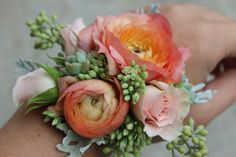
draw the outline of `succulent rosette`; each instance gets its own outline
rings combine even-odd
[[[98,17],[93,23],[86,27],[83,22],[82,18],[78,18],[70,25],[57,25],[55,16],[48,18],[45,12],[41,12],[35,21],[28,21],[27,25],[31,31],[31,36],[36,37],[35,48],[43,50],[50,48],[55,44],[59,44],[64,52],[54,56],[47,54],[49,58],[55,62],[54,66],[22,60],[17,64],[28,73],[18,78],[13,91],[13,99],[16,104],[27,104],[29,108],[28,112],[42,107],[46,107],[43,113],[45,122],[49,122],[66,135],[61,144],[57,145],[58,150],[68,153],[70,157],[79,157],[94,143],[99,145],[103,144],[103,153],[115,156],[129,157],[133,156],[141,156],[141,149],[152,142],[152,137],[160,136],[163,140],[168,141],[167,149],[171,150],[174,157],[177,151],[184,156],[196,156],[196,154],[203,156],[207,154],[206,141],[203,136],[207,136],[207,132],[202,125],[194,131],[194,123],[191,119],[185,127],[183,122],[189,112],[190,106],[193,102],[205,102],[214,95],[209,91],[196,93],[204,87],[202,84],[194,86],[190,83],[184,74],[184,65],[190,54],[190,50],[186,48],[178,48],[173,41],[171,28],[166,18],[160,14],[156,12],[156,4],[142,9],[114,16]]]

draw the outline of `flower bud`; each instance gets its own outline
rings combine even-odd
[[[133,86],[129,86],[129,88],[128,88],[130,92],[133,92],[134,91],[134,87]]]
[[[166,145],[166,148],[169,150],[173,150],[174,146],[173,144],[169,143]]]
[[[131,99],[129,95],[126,95],[124,98],[125,101],[129,101]]]
[[[133,94],[132,97],[132,101],[134,104],[139,100],[140,96],[137,92]]]
[[[194,153],[194,157],[202,157],[202,153],[198,151]]]
[[[193,144],[198,144],[199,143],[199,139],[197,137],[193,137],[192,140]]]
[[[193,127],[195,122],[194,122],[193,118],[190,118],[188,121],[188,125],[192,127]]]
[[[201,150],[202,155],[204,156],[208,154],[209,152],[207,148],[205,148]]]
[[[96,78],[97,76],[96,72],[92,70],[91,70],[88,72],[89,74],[92,78]]]
[[[191,137],[193,133],[192,132],[189,128],[185,127],[182,132],[183,132],[184,135],[190,137]]]
[[[198,144],[200,148],[205,148],[206,146],[205,142],[201,141],[200,140]]]
[[[132,123],[127,124],[126,126],[128,130],[132,130],[134,126]]]
[[[127,87],[129,86],[128,83],[123,83],[122,86],[123,89],[129,88]]]
[[[102,151],[103,151],[104,154],[109,154],[113,149],[109,147],[104,147]]]
[[[123,90],[123,95],[128,95],[129,94],[129,90],[128,89],[124,89],[126,90]]]
[[[208,135],[208,131],[204,129],[202,130],[201,131],[200,129],[199,134],[203,136],[207,136]]]
[[[130,132],[126,129],[124,129],[123,132],[123,136],[127,136],[129,133]]]
[[[182,147],[177,147],[177,151],[182,154],[185,154],[187,150],[186,149],[183,145]]]

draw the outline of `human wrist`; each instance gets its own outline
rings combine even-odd
[[[234,21],[230,22],[229,21],[226,25],[226,28],[223,28],[223,32],[222,33],[225,37],[225,42],[227,42],[226,49],[226,53],[225,57],[236,57],[236,22]]]
[[[12,156],[25,157],[30,157],[32,156],[37,157],[44,156],[57,157],[64,156],[67,154],[57,151],[55,145],[60,143],[63,137],[62,133],[44,123],[42,119],[42,110],[33,111],[28,114],[23,114],[26,112],[26,108],[23,106],[21,106],[14,115],[0,131],[0,147],[1,155],[8,157]],[[14,150],[9,149],[9,144]],[[38,154],[34,154],[35,151]]]

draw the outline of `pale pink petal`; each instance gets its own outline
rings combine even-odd
[[[47,74],[48,73],[41,68],[22,76],[17,79],[15,87],[13,89],[13,93],[12,95],[14,103],[17,105],[23,104],[27,102],[30,98],[47,90],[56,86],[54,80]]]
[[[73,54],[75,52],[76,48],[72,43],[70,39],[70,25],[68,25],[60,31],[60,33],[63,39],[64,43],[64,50],[67,56],[68,55]]]
[[[176,103],[176,109],[178,114],[181,119],[184,119],[188,114],[190,109],[190,105],[189,94],[185,89],[180,89],[176,88],[171,90],[176,92],[172,93],[172,97],[175,97],[175,101],[179,103]],[[172,88],[174,88],[173,86]]]
[[[162,131],[159,133],[157,134],[165,140],[170,141],[171,141],[177,138],[181,133],[181,131],[183,127],[183,122],[181,120],[177,119],[170,125],[168,125],[162,128]]]
[[[163,128],[158,127],[160,128],[158,128],[148,124],[144,125],[144,130],[149,137],[154,137],[158,135],[162,132]]]
[[[85,25],[82,18],[77,18],[73,23],[70,28],[70,40],[72,44],[76,47],[77,47],[78,40],[79,36],[79,32],[86,27],[85,26]]]

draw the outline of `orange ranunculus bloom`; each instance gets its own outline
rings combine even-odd
[[[72,85],[65,90],[59,100],[59,101],[63,101],[63,110],[65,118],[70,127],[77,133],[82,136],[89,138],[94,138],[101,137],[111,132],[119,127],[123,122],[128,112],[129,108],[129,104],[123,100],[123,96],[122,95],[117,81],[115,81],[114,86],[119,87],[116,91],[112,85],[100,80],[86,80],[84,81],[80,81]]]
[[[130,65],[131,60],[135,60],[139,65],[146,64],[149,76],[148,81],[156,79],[168,82],[176,82],[180,81],[182,72],[184,68],[184,63],[191,52],[187,49],[178,49],[172,40],[171,28],[167,20],[161,15],[157,13],[149,14],[127,13],[117,16],[109,16],[104,18],[98,17],[96,22],[91,25],[80,32],[81,41],[80,42],[81,47],[87,50],[98,49],[107,55],[109,71],[111,75],[116,74],[125,66]]]

